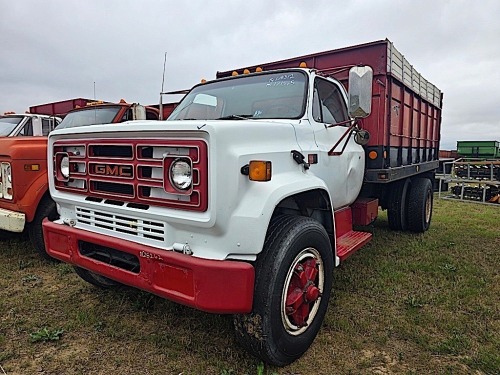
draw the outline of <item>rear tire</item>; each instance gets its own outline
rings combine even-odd
[[[122,284],[106,277],[100,275],[93,272],[80,267],[74,266],[74,269],[77,275],[81,277],[85,281],[97,287],[106,289],[113,288],[123,285]]]
[[[410,184],[410,181],[407,177],[406,179],[393,183],[391,189],[389,199],[387,212],[388,218],[388,222],[389,226],[392,230],[405,231],[408,229],[407,209],[407,200],[408,188]]]
[[[429,228],[432,216],[433,200],[433,192],[431,180],[427,178],[417,178],[412,179],[408,202],[408,226],[411,231],[419,233],[426,232]]]
[[[332,285],[333,253],[328,235],[323,226],[315,220],[307,217],[284,215],[273,220],[269,227],[263,251],[257,261],[256,268],[253,310],[250,314],[233,316],[237,339],[242,346],[266,363],[278,366],[287,365],[302,356],[312,343],[318,333],[327,310]]]
[[[51,257],[47,252],[45,246],[43,234],[42,223],[45,218],[47,218],[51,221],[56,220],[59,216],[57,212],[56,205],[54,201],[49,197],[45,195],[40,202],[33,220],[28,226],[28,232],[30,240],[33,246],[40,256],[44,259],[50,261],[56,262],[57,260]]]

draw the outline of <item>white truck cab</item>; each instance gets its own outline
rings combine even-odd
[[[46,136],[62,121],[61,118],[52,116],[26,113],[24,114],[7,113],[0,117],[0,137],[29,136]]]

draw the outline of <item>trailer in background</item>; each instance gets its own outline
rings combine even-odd
[[[467,158],[474,158],[491,159],[500,158],[500,142],[496,141],[457,141],[457,152],[459,156]]]
[[[29,113],[38,114],[43,114],[53,116],[64,117],[66,113],[76,108],[83,107],[90,103],[95,102],[94,99],[77,98],[73,99],[66,100],[43,104],[33,106],[29,107]]]

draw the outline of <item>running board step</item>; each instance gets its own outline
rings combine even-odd
[[[342,261],[348,257],[371,240],[372,234],[367,232],[353,231],[349,231],[337,239],[336,243],[337,249],[337,255],[340,259]]]

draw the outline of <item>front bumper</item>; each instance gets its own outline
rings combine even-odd
[[[24,229],[26,218],[24,213],[3,209],[0,208],[0,229],[11,232],[22,232]]]
[[[147,291],[176,302],[204,311],[216,313],[247,313],[251,311],[253,300],[254,278],[254,267],[249,263],[234,261],[209,260],[156,248],[71,227],[51,222],[45,219],[43,223],[43,230],[47,252],[53,257],[63,261],[86,269],[122,283]],[[138,263],[138,271],[131,271],[82,255],[82,244],[92,244],[105,247],[135,256]]]

